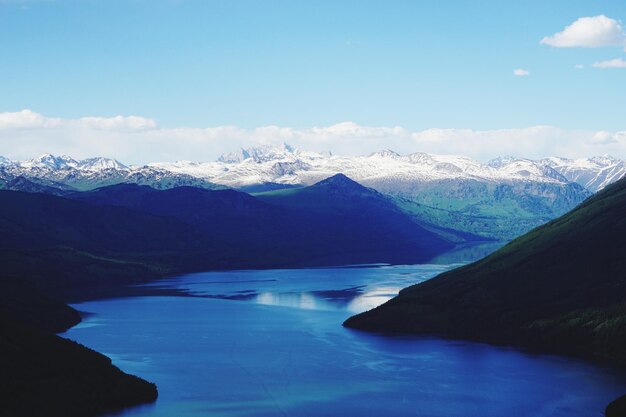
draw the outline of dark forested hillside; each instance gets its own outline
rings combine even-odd
[[[541,347],[559,351],[598,355],[626,361],[626,180],[622,180],[594,196],[569,213],[517,239],[485,259],[441,275],[429,281],[404,289],[399,296],[373,310],[353,317],[346,321],[346,326],[362,329],[391,332],[433,333],[500,343],[509,343]]]

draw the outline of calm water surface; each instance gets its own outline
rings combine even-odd
[[[601,417],[607,402],[626,392],[626,376],[618,371],[570,358],[531,354],[513,349],[426,337],[385,337],[342,328],[341,323],[349,316],[384,302],[404,287],[429,278],[451,267],[438,265],[319,269],[212,272],[188,275],[160,282],[162,287],[185,289],[192,297],[143,297],[107,300],[77,304],[75,308],[94,314],[63,335],[108,355],[121,369],[157,383],[160,395],[156,404],[126,410],[118,415],[173,417],[219,416],[310,416],[533,417]]]

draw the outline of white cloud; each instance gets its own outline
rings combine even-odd
[[[85,117],[77,119],[66,119],[46,117],[29,109],[25,109],[17,112],[8,112],[0,113],[0,129],[24,128],[28,129],[50,127],[69,127],[71,126],[81,128],[107,130],[142,130],[156,127],[156,123],[154,120],[136,116],[94,117]]]
[[[596,62],[592,64],[593,67],[606,69],[607,68],[626,68],[626,61],[620,58],[616,58],[616,59],[609,60]]]
[[[626,41],[626,34],[621,24],[616,20],[603,15],[591,17],[581,17],[561,31],[551,36],[544,37],[539,43],[556,47],[580,47],[591,48],[607,46],[624,46]]]
[[[531,73],[529,71],[521,68],[520,68],[513,70],[513,74],[516,76],[527,76]]]
[[[158,161],[190,160],[201,161],[215,160],[220,154],[248,146],[288,143],[304,150],[320,151],[328,150],[341,155],[362,155],[386,148],[405,154],[421,151],[434,153],[466,155],[483,161],[501,155],[536,158],[554,155],[569,157],[581,157],[602,154],[609,154],[626,159],[626,132],[567,130],[549,126],[537,126],[525,128],[487,130],[457,129],[431,129],[415,131],[396,126],[386,127],[361,126],[353,122],[344,122],[328,126],[299,129],[277,126],[265,126],[247,130],[236,126],[220,126],[204,128],[181,127],[161,128],[154,120],[137,116],[89,117],[74,119],[51,118],[29,110],[0,114],[0,155],[15,159],[27,159],[43,153],[66,154],[79,158],[98,156],[114,157],[125,163],[137,164]]]
[[[626,143],[626,131],[611,132],[605,131],[599,131],[593,136],[593,141],[597,144],[603,145],[608,144],[615,144]]]
[[[120,115],[113,117],[84,117],[71,122],[80,126],[82,126],[96,129],[107,130],[141,130],[156,128],[156,122],[152,119],[135,116],[129,116],[125,117]]]
[[[16,112],[8,112],[0,113],[0,129],[23,128],[33,128],[52,127],[61,123],[61,119],[51,118],[47,118],[39,114],[27,109]]]
[[[602,131],[598,131],[593,135],[592,139],[593,143],[602,145],[618,143],[621,135],[622,137],[626,132],[616,132]]]
[[[582,64],[576,64],[575,66],[574,64],[574,68],[579,69],[583,69],[586,67]]]

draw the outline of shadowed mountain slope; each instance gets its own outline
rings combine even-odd
[[[0,416],[7,417],[30,417],[37,416],[60,417],[90,417],[118,410],[125,407],[154,401],[158,395],[155,385],[136,377],[124,373],[112,364],[110,359],[81,345],[54,335],[35,330],[11,320],[0,314],[0,329],[2,336],[0,340],[0,397],[1,401]]]
[[[123,206],[151,214],[172,217],[195,227],[200,231],[237,247],[248,248],[247,254],[240,254],[245,266],[293,266],[383,262],[422,262],[452,248],[452,243],[418,225],[383,196],[339,174],[309,187],[253,196],[232,190],[206,190],[184,187],[161,191],[139,186],[120,185],[72,195],[76,199],[94,204]]]

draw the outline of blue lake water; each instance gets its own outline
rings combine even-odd
[[[351,268],[212,272],[188,275],[159,282],[158,286],[186,290],[191,296],[149,296],[88,302],[75,305],[79,310],[92,313],[85,321],[63,335],[110,356],[119,368],[157,383],[160,395],[156,404],[129,409],[117,415],[128,416],[190,417],[203,416],[312,416],[531,417],[601,417],[607,403],[626,392],[626,375],[614,369],[571,358],[527,353],[521,350],[429,337],[388,337],[345,329],[340,325],[347,317],[384,302],[404,287],[429,278],[451,267],[443,265],[418,265]]]

